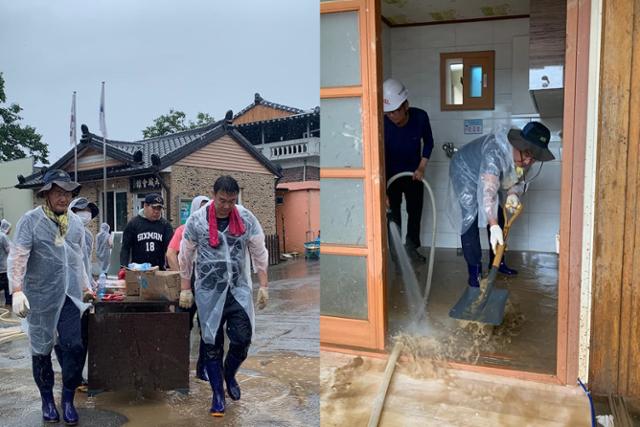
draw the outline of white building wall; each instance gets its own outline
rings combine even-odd
[[[33,173],[33,158],[26,158],[17,160],[5,162],[0,162],[0,218],[5,218],[12,224],[14,229],[18,220],[24,213],[33,208],[33,191],[16,189],[14,186],[18,184],[17,175],[21,174],[25,177]],[[13,233],[9,237],[13,237]]]
[[[410,105],[426,110],[431,120],[435,146],[425,177],[435,192],[437,211],[437,247],[460,247],[459,233],[451,226],[446,213],[446,194],[449,180],[448,175],[449,161],[441,147],[446,142],[453,142],[458,148],[480,135],[464,135],[464,119],[482,119],[484,133],[488,133],[496,124],[502,123],[523,127],[529,120],[540,120],[528,94],[528,19],[513,19],[466,23],[393,28],[385,27],[383,31],[383,55],[390,55],[390,71],[388,58],[383,59],[385,77],[392,76],[400,80],[408,87]],[[555,161],[545,163],[540,174],[532,183],[523,199],[525,210],[512,229],[509,244],[510,249],[550,252],[555,251],[555,236],[559,229],[561,170],[561,154],[560,133],[562,129],[562,118],[541,119],[550,128],[552,135],[551,149],[556,157]],[[441,52],[478,51],[495,49],[495,109],[476,111],[440,111],[439,56]],[[426,197],[423,211],[422,240],[424,246],[431,240],[431,210]],[[482,238],[483,247],[487,248],[488,241]],[[385,32],[389,32],[391,37],[385,37]],[[532,170],[537,171],[537,164]]]

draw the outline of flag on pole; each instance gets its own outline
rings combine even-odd
[[[102,82],[100,109],[99,119],[100,123],[100,128],[103,138],[103,201],[102,208],[100,210],[102,217],[101,221],[106,223],[106,210],[107,202],[106,204],[107,188],[107,179],[106,156],[106,142],[107,134],[105,118],[105,82]],[[111,224],[112,228],[113,230],[113,224]]]
[[[105,118],[105,82],[102,82],[101,96],[100,107],[100,117],[99,115],[100,123],[100,130],[102,134],[103,138],[107,139],[107,134]]]
[[[70,144],[74,146],[74,180],[76,181],[78,180],[77,159],[77,138],[76,134],[77,130],[76,117],[76,93],[74,90],[72,97],[71,115],[70,124]]]
[[[71,114],[70,125],[70,144],[74,146],[77,144],[77,140],[76,133],[77,129],[76,118],[76,93],[74,90],[72,98]]]

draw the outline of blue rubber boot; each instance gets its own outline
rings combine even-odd
[[[481,278],[482,272],[482,266],[483,265],[480,264],[476,265],[467,265],[468,269],[468,285],[471,287],[479,287],[479,282]]]
[[[220,417],[224,416],[225,406],[225,402],[223,380],[223,376],[222,361],[218,360],[210,360],[205,363],[205,367],[213,393],[212,400],[212,405],[210,410],[210,414],[215,417]]]
[[[498,272],[504,275],[511,276],[517,275],[518,271],[507,266],[506,263],[503,258],[499,265]],[[490,251],[489,264],[489,271],[491,268],[493,263],[494,257],[494,255],[492,251]]]
[[[62,394],[62,399],[61,403],[63,414],[63,418],[66,425],[74,425],[78,424],[78,420],[79,418],[73,402],[75,394],[75,390],[70,390],[63,387]]]
[[[227,392],[230,398],[235,401],[239,400],[241,397],[241,391],[239,386],[235,378],[235,376],[243,360],[236,357],[231,353],[227,353],[227,355],[224,364],[224,377],[226,384],[227,388]]]
[[[43,421],[47,423],[57,423],[60,421],[60,417],[54,401],[53,395],[53,391],[41,391]]]
[[[499,266],[498,272],[502,274],[509,276],[517,275],[518,271],[514,269],[508,267],[504,261],[502,261]]]

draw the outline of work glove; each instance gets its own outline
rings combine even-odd
[[[117,276],[118,278],[118,280],[124,280],[126,276],[126,271],[125,267],[121,267],[119,271]]]
[[[96,297],[95,293],[91,290],[89,289],[85,289],[83,295],[83,302],[88,303],[92,302],[91,303],[95,302],[96,298]]]
[[[497,244],[504,245],[503,233],[501,228],[500,226],[496,224],[497,225],[492,225],[490,228],[490,242],[492,250],[493,250],[494,254],[496,253],[496,248]]]
[[[258,309],[261,310],[265,308],[267,304],[269,298],[268,289],[267,287],[260,287],[258,291],[257,302]]]
[[[193,299],[193,294],[191,290],[181,290],[180,294],[179,303],[179,307],[186,309],[190,309],[193,304],[194,298]]]
[[[506,200],[505,207],[506,210],[511,214],[513,214],[516,210],[520,204],[520,202],[519,198],[517,194],[509,194]]]
[[[30,305],[26,297],[22,291],[17,292],[13,293],[13,297],[12,304],[13,311],[18,317],[22,318],[26,318],[26,317],[30,310]]]

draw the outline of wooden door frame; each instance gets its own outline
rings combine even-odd
[[[379,92],[381,71],[381,62],[378,53],[380,49],[380,41],[377,36],[380,32],[380,3],[376,0],[323,1],[320,5],[321,14],[348,12],[356,12],[358,16],[360,47],[360,59],[361,85],[355,86],[320,88],[320,99],[351,97],[360,97],[362,108],[363,167],[350,169],[340,168],[320,168],[320,179],[361,179],[364,186],[364,203],[366,247],[322,243],[320,254],[350,256],[365,256],[367,265],[367,320],[361,320],[320,315],[321,345],[346,345],[383,351],[385,346],[386,317],[384,303],[384,287],[386,248],[386,235],[383,231],[383,209],[384,193],[382,159],[380,147],[381,137],[381,119],[377,113],[381,108],[381,97]],[[371,149],[377,144],[377,149]]]
[[[546,374],[450,362],[450,367],[535,381],[560,384],[574,384],[578,374],[580,299],[584,201],[584,190],[585,152],[587,125],[590,22],[591,16],[591,0],[567,0],[567,11],[563,121],[560,232],[560,250],[559,259],[556,374]],[[380,355],[374,351],[341,347],[321,343],[321,349],[356,354]],[[386,235],[380,240],[383,244],[378,253],[386,256]],[[383,322],[384,306],[377,314],[378,321]],[[363,347],[354,341],[346,345]],[[379,70],[382,64],[378,55],[377,60]],[[379,29],[375,33],[380,38]]]

